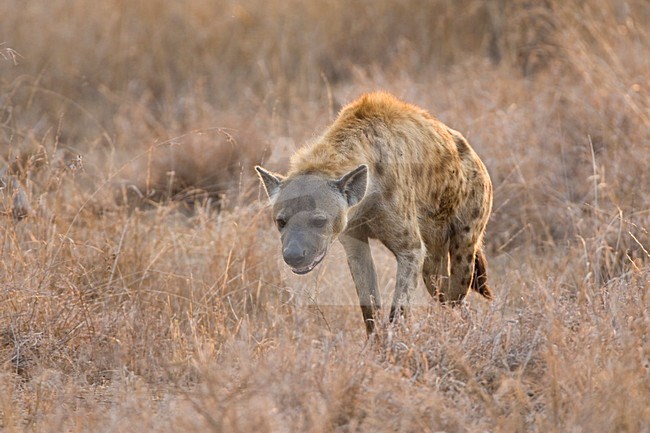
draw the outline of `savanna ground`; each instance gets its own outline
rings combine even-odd
[[[646,0],[538,1],[270,1],[75,0],[25,1],[0,0],[0,407],[0,430],[6,432],[277,432],[281,431],[408,432],[649,432],[650,425],[650,5]],[[296,147],[315,138],[345,104],[363,91],[385,89],[426,108],[467,137],[488,166],[495,188],[495,204],[485,243],[495,300],[489,305],[474,294],[462,308],[448,309],[426,299],[421,285],[409,320],[367,344],[354,289],[339,246],[313,274],[303,278],[292,277],[281,264],[278,239],[251,166],[258,162],[281,171]],[[385,301],[394,283],[394,261],[380,245],[373,245]]]

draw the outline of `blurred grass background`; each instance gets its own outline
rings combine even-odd
[[[600,431],[648,431],[650,388],[649,300],[650,227],[650,6],[646,0],[541,1],[519,0],[296,1],[120,0],[0,1],[0,361],[0,429],[7,431]],[[424,107],[466,136],[485,162],[495,185],[495,205],[485,242],[497,300],[489,306],[471,297],[465,309],[450,311],[432,303],[419,303],[409,324],[366,346],[352,281],[336,247],[317,272],[305,279],[289,276],[279,260],[277,239],[251,167],[257,162],[281,171],[294,149],[318,136],[342,106],[364,92],[381,89]],[[393,259],[376,245],[382,291],[387,295],[394,284]]]

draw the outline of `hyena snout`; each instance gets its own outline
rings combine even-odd
[[[303,266],[303,265],[307,264],[307,250],[296,241],[291,241],[293,242],[289,242],[287,246],[283,248],[283,257],[286,264],[294,268]]]
[[[290,266],[293,272],[297,274],[306,274],[315,268],[323,259],[327,250],[326,246],[312,245],[313,242],[309,242],[300,235],[295,237],[290,237],[283,245],[282,252],[285,263]]]

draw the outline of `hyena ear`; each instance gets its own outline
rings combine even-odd
[[[270,172],[266,170],[260,166],[255,166],[255,170],[256,170],[261,180],[268,197],[270,201],[273,201],[280,189],[283,179],[281,176]]]
[[[368,182],[368,165],[363,164],[346,174],[337,181],[336,182],[339,189],[346,199],[349,206],[353,206],[359,203],[365,195]]]

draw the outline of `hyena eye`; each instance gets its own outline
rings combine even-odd
[[[287,222],[284,218],[280,217],[276,219],[276,224],[279,230],[281,230],[285,227]]]
[[[319,216],[311,219],[311,224],[313,227],[320,228],[324,227],[327,223],[327,218],[323,216]]]

